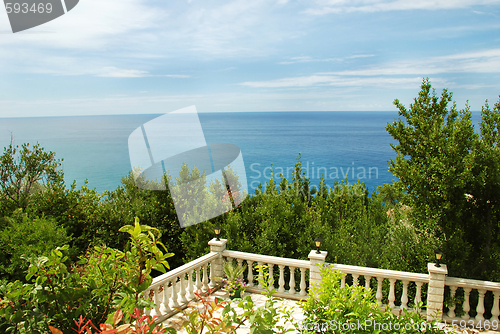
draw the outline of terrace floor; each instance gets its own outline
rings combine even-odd
[[[292,314],[294,321],[292,321],[297,323],[303,319],[303,313],[301,308],[297,306],[297,301],[288,299],[283,299],[279,298],[279,302],[275,304],[275,307],[282,305],[288,308],[293,308],[294,312]],[[178,333],[188,333],[184,330],[180,330],[181,325],[184,317],[182,313],[178,313],[162,323],[168,327],[174,327]],[[247,293],[244,295],[250,295],[254,303],[255,308],[264,306],[267,299],[265,295],[251,293]],[[230,301],[228,294],[229,293],[219,290],[210,295],[211,300],[215,297],[221,298],[226,301]],[[237,331],[238,334],[250,333],[249,323],[245,322]],[[237,306],[237,302],[233,301],[230,305],[234,308],[238,314],[242,314],[243,310]],[[188,304],[188,307],[203,307],[202,302],[192,302]],[[291,328],[295,328],[289,321],[285,326],[286,329]],[[222,312],[222,309],[216,312],[216,317],[220,316]],[[277,324],[279,325],[283,325],[283,321]],[[298,331],[293,331],[292,333],[301,333]]]
[[[288,308],[293,308],[292,318],[293,318],[292,322],[297,323],[303,320],[303,313],[301,308],[297,304],[297,300],[283,299],[279,298],[279,302],[275,304],[275,307],[282,305]],[[172,327],[176,329],[178,333],[184,334],[187,333],[183,328],[181,331],[181,326],[184,318],[182,313],[178,313],[162,323],[168,327]],[[452,329],[451,327],[447,327],[446,332],[454,334],[468,334],[472,333],[491,334],[498,334],[500,331],[490,331],[466,328],[468,329]],[[260,294],[250,293],[245,294],[250,295],[254,303],[255,308],[266,305],[265,304],[267,297]],[[228,293],[220,290],[218,290],[209,297],[212,301],[214,297],[221,298],[226,301],[230,301]],[[238,334],[250,333],[250,327],[248,322],[245,322],[237,331]],[[203,308],[202,303],[193,301],[188,304],[188,307],[196,307]],[[233,301],[231,305],[237,312],[238,314],[242,314],[243,310],[237,306],[237,303]],[[284,327],[287,329],[295,329],[291,322],[287,322]],[[221,315],[222,309],[215,314],[216,318]],[[297,329],[288,333],[301,333]],[[279,325],[283,325],[283,321],[277,324]]]

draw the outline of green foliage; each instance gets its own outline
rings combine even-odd
[[[70,257],[74,259],[85,253],[91,244],[97,245],[101,243],[97,236],[99,223],[102,222],[100,212],[102,196],[94,189],[89,189],[87,179],[84,185],[78,190],[75,182],[67,189],[63,183],[53,185],[45,191],[34,196],[33,201],[27,209],[28,216],[42,216],[49,217],[55,220],[59,226],[63,227],[71,237],[71,242],[69,243],[71,247]],[[113,230],[108,230],[109,234],[116,235],[119,227],[117,227]]]
[[[97,224],[90,229],[96,234],[94,240],[98,240],[112,247],[119,249],[123,249],[126,241],[121,233],[109,231],[117,231],[124,221],[131,221],[137,216],[143,224],[156,228],[161,234],[161,241],[166,247],[170,251],[177,255],[170,259],[170,263],[174,268],[183,264],[183,256],[185,253],[185,248],[179,239],[183,231],[179,224],[171,194],[168,188],[162,191],[147,190],[139,189],[135,184],[132,173],[122,179],[122,186],[118,187],[115,191],[108,191],[103,194],[103,198],[100,206],[100,218]]]
[[[215,313],[220,310],[225,308],[225,305],[229,302],[225,301],[220,302],[216,296],[212,301],[208,297],[212,292],[210,289],[206,295],[202,295],[201,293],[195,292],[196,299],[198,303],[201,303],[201,307],[193,307],[182,310],[178,308],[183,314],[185,318],[182,324],[182,328],[189,334],[216,333],[234,333],[235,326],[230,323],[227,319],[223,319],[215,316]],[[175,333],[174,329],[170,328],[171,332]]]
[[[373,192],[371,196],[363,183],[349,184],[347,180],[335,182],[332,188],[328,188],[322,180],[319,187],[311,189],[309,194],[305,193],[305,189],[310,189],[308,180],[302,170],[300,156],[295,167],[294,178],[290,181],[281,177],[279,184],[274,178],[274,169],[271,179],[251,197],[243,202],[240,207],[207,223],[186,228],[181,237],[187,253],[186,260],[192,260],[209,251],[207,243],[213,236],[213,226],[218,225],[222,226],[222,237],[227,238],[230,249],[239,251],[291,258],[306,259],[316,237],[322,236],[323,240],[322,248],[335,257],[326,261],[355,265],[416,272],[426,272],[428,262],[434,251],[435,245],[427,238],[428,232],[417,228],[408,217],[407,207],[401,204],[401,195],[394,186],[386,185],[382,193]]]
[[[500,280],[500,268],[497,260],[500,241],[498,220],[500,212],[497,203],[500,193],[500,153],[498,145],[498,130],[500,119],[500,101],[490,110],[488,103],[482,110],[480,132],[475,134],[468,105],[462,110],[458,111],[454,102],[449,106],[453,95],[444,89],[440,98],[431,89],[430,80],[424,79],[418,96],[408,109],[397,100],[393,101],[399,110],[399,120],[387,125],[386,129],[398,143],[392,146],[398,155],[395,161],[391,160],[389,170],[400,180],[396,183],[400,191],[404,193],[403,202],[412,207],[413,223],[417,225],[432,237],[437,237],[442,243],[451,275],[494,280]]]
[[[305,321],[299,326],[305,329],[304,333],[313,333],[318,329],[325,333],[334,333],[343,329],[338,326],[348,326],[356,324],[348,330],[353,333],[420,333],[440,333],[444,331],[436,329],[432,326],[424,331],[412,328],[412,324],[421,324],[424,320],[417,312],[404,311],[400,317],[395,316],[389,308],[382,309],[374,297],[372,290],[356,284],[341,288],[340,284],[343,274],[332,266],[319,267],[322,279],[321,283],[316,283],[311,286],[307,300],[302,302],[301,307],[304,311]],[[395,331],[393,327],[396,323],[400,323],[400,329]],[[379,328],[391,328],[391,330],[383,330]],[[358,328],[358,323],[364,324]],[[409,329],[404,324],[410,324]],[[374,326],[379,323],[379,327]]]
[[[63,173],[57,169],[61,164],[61,160],[55,160],[55,152],[46,152],[36,143],[31,149],[29,144],[23,144],[20,148],[11,144],[4,148],[4,152],[0,157],[0,216],[10,215],[16,208],[26,209],[33,194],[42,190],[51,185],[63,182]]]
[[[257,268],[259,272],[258,280],[261,286],[264,288],[267,299],[264,306],[256,308],[250,296],[246,296],[238,301],[238,307],[243,309],[243,313],[239,315],[233,307],[229,303],[225,308],[222,314],[224,323],[231,322],[236,325],[234,332],[247,320],[250,326],[250,333],[268,334],[275,333],[284,333],[294,331],[293,327],[286,330],[284,325],[277,325],[283,319],[285,323],[290,321],[292,310],[285,307],[276,305],[280,300],[273,296],[276,292],[272,285],[272,278],[269,274],[267,265],[259,265]]]
[[[0,277],[9,281],[18,280],[24,280],[24,273],[28,268],[29,264],[25,258],[44,256],[48,255],[55,248],[59,245],[67,243],[70,239],[67,235],[65,230],[57,226],[53,220],[44,217],[40,218],[31,219],[19,209],[13,213],[12,217],[6,217],[5,219],[8,225],[4,229],[0,231],[0,251],[2,255],[0,258]]]
[[[223,266],[225,275],[228,280],[234,280],[238,278],[239,278],[239,276],[243,274],[247,267],[247,265],[246,264],[240,267],[236,264],[234,260],[230,261],[225,261]]]
[[[106,247],[96,247],[77,263],[68,266],[67,245],[51,251],[50,255],[32,259],[26,279],[32,283],[24,284],[19,281],[2,285],[0,289],[0,315],[9,327],[9,331],[15,333],[21,330],[37,333],[48,333],[48,324],[67,333],[71,333],[72,319],[76,319],[83,314],[95,324],[111,320],[114,310],[122,310],[128,314],[134,312],[135,308],[153,307],[152,303],[139,297],[150,286],[152,279],[150,274],[153,269],[164,271],[168,264],[166,260],[170,255],[159,240],[159,231],[148,226],[140,225],[137,219],[134,226],[126,225],[120,231],[130,234],[130,243],[125,252]]]
[[[245,291],[247,286],[242,278],[239,277],[244,275],[243,274],[247,267],[247,264],[240,267],[236,264],[234,260],[229,261],[225,261],[223,266],[225,275],[225,278],[222,278],[223,286],[223,290],[228,292],[230,296],[235,296],[236,291],[240,291],[242,293]]]

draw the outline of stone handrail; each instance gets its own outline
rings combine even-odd
[[[456,316],[455,312],[456,308],[456,304],[454,303],[449,306],[449,310],[443,317],[443,319],[451,322],[456,321],[457,324],[466,323],[464,324],[470,325],[474,324],[477,327],[484,327],[488,322],[491,327],[493,323],[498,329],[500,312],[499,308],[500,290],[500,283],[487,281],[450,277],[446,277],[445,282],[445,286],[449,287],[451,300],[454,300],[455,297],[459,288],[463,290],[464,298],[462,305],[462,310],[464,314],[461,316]],[[490,311],[491,315],[491,319],[485,319],[485,296],[488,291],[492,292],[493,299],[493,303]],[[475,317],[471,318],[470,312],[474,305],[471,304],[470,295],[472,290],[477,290],[478,298],[475,309],[476,313]]]
[[[349,265],[337,264],[333,264],[335,268],[346,274],[351,274],[363,276],[376,277],[383,277],[389,279],[405,280],[415,282],[428,283],[429,279],[429,274],[414,273],[399,271],[389,270],[376,268],[355,266]]]
[[[341,287],[345,286],[347,275],[351,275],[353,284],[359,284],[360,275],[364,277],[364,285],[368,288],[372,288],[372,283],[376,288],[376,299],[380,304],[384,304],[382,287],[385,279],[389,280],[389,292],[387,301],[389,306],[394,314],[399,314],[403,308],[410,310],[414,309],[423,314],[427,312],[417,308],[422,299],[422,285],[429,283],[429,274],[423,274],[373,268],[338,264],[332,264],[335,268],[345,274],[341,282]],[[414,303],[414,308],[409,308],[408,303],[408,289],[412,282],[416,287]],[[399,305],[396,307],[396,301],[395,286],[397,281],[401,281],[403,286],[401,297],[398,301]]]
[[[215,287],[215,282],[211,279],[213,276],[213,268],[212,264],[220,258],[220,254],[216,252],[212,252],[208,254],[153,279],[151,286],[143,293],[144,298],[151,298],[155,304],[154,310],[146,310],[146,314],[154,315],[158,315],[156,322],[160,322],[178,312],[177,308],[182,308],[195,298],[194,292],[197,290],[202,291],[206,291],[210,288]]]
[[[246,291],[259,293],[264,291],[262,285],[254,282],[253,264],[263,265],[268,264],[269,275],[271,279],[271,284],[274,284],[273,276],[274,270],[274,265],[278,266],[279,274],[278,286],[276,296],[291,299],[303,299],[307,294],[306,271],[310,269],[310,261],[285,258],[257,254],[234,251],[225,250],[220,254],[227,259],[236,259],[240,268],[243,264],[243,261],[246,261],[247,267],[247,281],[249,285]],[[300,278],[299,291],[296,290],[296,271],[300,271]],[[288,282],[285,282],[285,270],[289,277]],[[260,271],[257,275],[263,275]],[[288,283],[288,289],[286,289],[286,283]]]

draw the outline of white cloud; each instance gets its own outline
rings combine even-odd
[[[435,75],[447,73],[500,73],[500,48],[492,49],[419,59],[412,59],[371,65],[361,69],[316,73],[309,76],[291,77],[265,81],[254,81],[239,83],[243,86],[255,88],[281,88],[323,86],[361,87],[366,86],[375,87],[379,85],[408,87],[420,82],[422,76]],[[416,74],[419,77],[408,77]]]
[[[151,1],[143,0],[86,0],[80,2],[73,10],[57,19],[36,28],[14,34],[10,33],[9,21],[5,11],[0,11],[0,74],[4,68],[7,72],[38,73],[65,75],[95,73],[97,68],[113,67],[129,69],[139,68],[144,70],[143,61],[150,61],[150,67],[160,64],[171,64],[173,59],[200,61],[208,59],[217,59],[262,57],[274,52],[276,42],[285,40],[301,31],[300,25],[287,14],[279,12],[286,1],[271,2],[264,0],[245,1],[247,0],[198,2],[173,2],[163,3],[155,7]],[[129,72],[116,75],[139,76],[145,73]]]
[[[189,75],[172,75],[174,74],[166,75],[152,75],[147,71],[128,69],[121,69],[114,67],[104,67],[101,73],[95,75],[101,77],[125,78],[154,77],[152,76],[161,77],[184,78],[189,78]]]
[[[467,8],[480,5],[490,5],[499,4],[500,0],[421,0],[417,1],[411,0],[398,0],[394,1],[378,0],[356,0],[352,1],[342,0],[316,0],[314,5],[303,12],[310,15],[322,15],[334,13],[367,12],[401,11],[404,10],[435,10],[450,9]]]
[[[285,65],[297,63],[316,62],[328,62],[335,61],[339,62],[344,61],[347,59],[363,58],[372,57],[376,55],[370,54],[360,54],[358,55],[353,55],[341,58],[313,58],[309,56],[305,56],[291,57],[290,60],[286,61],[279,62],[278,64]]]
[[[396,86],[400,88],[404,86],[409,87],[413,87],[422,81],[422,77],[403,78],[369,77],[371,78],[361,77],[347,78],[339,76],[317,75],[313,75],[307,76],[280,79],[267,81],[247,82],[240,83],[240,85],[255,88],[279,88],[300,87],[323,86],[350,87],[363,87],[367,86],[374,87],[381,85],[385,87],[392,86]]]
[[[414,74],[425,75],[429,75],[445,73],[500,73],[500,48],[486,50],[462,53],[446,56],[432,57],[421,59],[411,59],[382,64],[373,65],[362,69],[320,73],[320,74],[325,75],[362,76],[397,75],[409,75]]]
[[[150,76],[147,71],[133,70],[120,69],[115,67],[107,67],[103,69],[103,73],[97,75],[97,76],[102,77],[124,78],[133,78]]]

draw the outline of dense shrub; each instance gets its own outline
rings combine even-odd
[[[27,258],[33,257],[46,256],[55,248],[59,245],[66,244],[70,239],[67,235],[65,230],[58,227],[55,221],[44,217],[40,218],[31,219],[19,209],[10,217],[5,217],[5,226],[0,232],[0,252],[2,255],[0,258],[0,278],[6,279],[10,281],[16,280],[20,280],[24,281],[25,273],[29,265]]]

